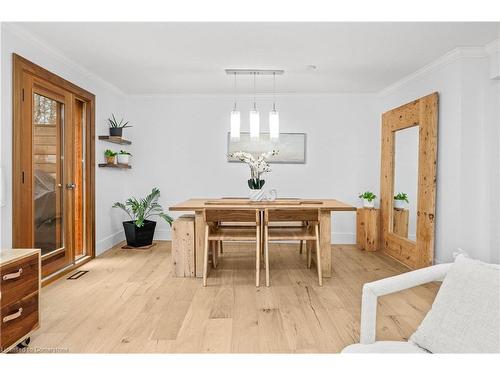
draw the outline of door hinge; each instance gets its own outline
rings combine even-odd
[[[24,185],[25,181],[25,173],[26,172],[22,171],[22,182]]]
[[[22,92],[22,100],[24,103],[25,97],[25,91],[23,87]]]

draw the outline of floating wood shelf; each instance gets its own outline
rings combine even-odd
[[[112,143],[124,145],[131,145],[132,143],[131,141],[123,139],[124,138],[111,136],[107,136],[101,135],[103,136],[98,136],[98,139]]]
[[[115,164],[99,163],[98,166],[101,167],[111,168],[126,169],[131,169],[131,165],[121,164]]]

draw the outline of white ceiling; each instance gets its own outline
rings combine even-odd
[[[15,23],[42,41],[117,87],[127,94],[216,93],[233,93],[233,78],[224,74],[224,68],[272,68],[285,70],[285,75],[277,78],[277,90],[284,93],[377,92],[458,46],[482,46],[499,37],[499,23]],[[262,77],[257,80],[258,92],[268,92],[272,87],[272,77]],[[238,77],[239,92],[251,92],[251,77]],[[318,66],[314,71],[307,69],[308,64]]]

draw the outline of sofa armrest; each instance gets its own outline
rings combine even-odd
[[[453,263],[448,263],[433,266],[413,271],[399,275],[364,284],[362,295],[361,317],[360,340],[360,344],[370,344],[375,342],[376,328],[376,319],[377,297],[397,292],[434,281],[442,281]]]

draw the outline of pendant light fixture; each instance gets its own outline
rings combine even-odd
[[[250,133],[250,139],[258,139],[260,135],[260,114],[256,105],[256,75],[273,75],[273,105],[272,110],[269,114],[269,127],[270,139],[275,140],[279,139],[279,115],[276,109],[275,88],[275,76],[284,74],[284,70],[267,69],[225,69],[226,74],[234,76],[234,106],[231,112],[231,118],[230,139],[240,139],[241,129],[241,119],[240,112],[237,107],[236,92],[236,75],[253,75],[253,87],[254,91],[253,96],[253,106],[249,113]]]
[[[250,138],[257,138],[259,137],[260,129],[260,116],[259,112],[256,107],[256,74],[254,71],[253,76],[254,95],[253,108],[250,112],[249,116],[250,124]]]
[[[269,114],[269,128],[270,138],[271,140],[275,140],[279,139],[279,114],[277,110],[276,109],[276,103],[275,78],[276,74],[274,72],[273,75],[273,107]]]
[[[231,112],[231,120],[230,135],[231,139],[239,139],[240,137],[240,113],[237,109],[236,92],[236,71],[234,74],[234,106],[232,111]]]

